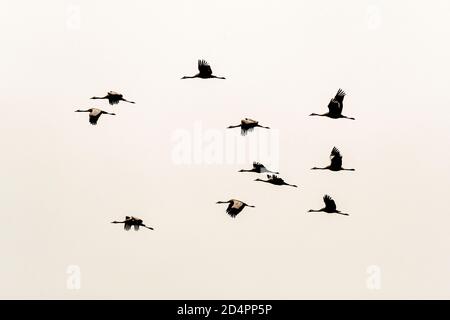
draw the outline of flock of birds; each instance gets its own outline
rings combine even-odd
[[[346,94],[342,89],[339,89],[334,98],[331,99],[328,105],[328,112],[321,114],[311,113],[310,116],[321,116],[333,119],[338,119],[342,118],[346,119],[355,120],[355,118],[346,116],[342,114],[343,108],[343,101]],[[279,172],[274,172],[269,170],[262,164],[254,161],[252,169],[242,169],[238,172],[269,173],[266,180],[257,178],[255,181],[263,182],[278,186],[284,186],[299,187],[296,185],[288,183],[278,176]],[[330,165],[323,167],[314,167],[310,170],[350,171],[356,171],[352,168],[342,168],[342,161],[343,157],[338,149],[334,147],[331,152],[330,157]],[[208,79],[226,79],[224,77],[213,75],[210,65],[204,60],[198,60],[198,73],[192,76],[184,76],[180,79],[191,79],[195,78]],[[226,213],[234,219],[245,207],[256,207],[236,199],[231,199],[227,201],[218,201],[217,204],[227,204]],[[229,129],[240,127],[243,136],[257,128],[270,129],[269,127],[260,125],[258,121],[248,118],[244,118],[239,125],[233,125],[226,127]],[[131,216],[126,216],[124,221],[113,221],[112,224],[124,224],[124,230],[130,230],[132,226],[137,232],[140,227],[155,230],[145,225],[142,219]],[[317,210],[311,209],[307,212],[320,212],[333,213],[343,215],[349,215],[338,210],[335,202],[332,197],[326,194],[323,198],[325,206]],[[122,94],[110,90],[105,96],[101,97],[94,96],[90,99],[106,99],[112,107],[122,101],[133,104],[136,102],[125,99]],[[89,112],[89,121],[91,125],[97,125],[99,119],[102,114],[109,115],[117,115],[114,113],[107,112],[98,108],[91,108],[84,110],[78,109],[74,112]]]

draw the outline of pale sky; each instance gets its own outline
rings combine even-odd
[[[45,299],[339,299],[450,298],[450,211],[446,202],[450,188],[450,61],[450,2],[446,0],[424,1],[276,1],[198,0],[186,1],[6,1],[2,1],[0,13],[1,163],[1,171],[0,298]],[[269,163],[288,182],[300,188],[279,187],[253,181],[258,174],[236,172],[250,167],[253,160]],[[356,121],[309,117],[311,112],[322,113],[339,88],[345,89],[344,114],[355,117]],[[342,151],[345,167],[356,168],[355,172],[310,171],[311,166],[327,166],[333,145]],[[123,219],[125,215],[137,215],[156,230],[125,231],[110,221]],[[197,72],[197,59],[205,59],[223,80],[179,79]],[[329,193],[349,216],[305,213],[323,207],[322,196]],[[245,117],[255,118],[271,130],[258,129],[241,138],[239,129],[225,130]],[[88,99],[111,90],[120,92],[137,103],[109,106],[106,101]],[[226,206],[214,202],[236,198],[257,207],[244,209],[234,220],[225,213]],[[90,126],[87,114],[74,113],[75,109],[97,107],[118,115],[101,117],[97,126]],[[68,287],[68,266],[77,266],[80,276],[79,289]],[[181,133],[185,150],[192,150],[190,161],[177,161]],[[376,266],[378,287],[368,286],[370,266]],[[245,154],[257,142],[265,151],[254,157]],[[225,147],[226,138],[241,144],[244,149]]]

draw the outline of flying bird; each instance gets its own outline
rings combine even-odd
[[[97,122],[100,117],[102,114],[115,115],[115,113],[110,113],[97,108],[89,108],[91,109],[83,110],[77,110],[74,112],[89,112],[89,122],[93,125],[97,125]]]
[[[331,164],[327,166],[322,168],[318,167],[314,167],[310,169],[313,170],[322,170],[341,171],[355,171],[355,169],[351,169],[345,168],[342,167],[342,155],[341,155],[339,150],[335,147],[333,147],[333,148],[330,155]]]
[[[297,185],[294,185],[286,183],[282,178],[280,178],[274,174],[275,175],[267,175],[268,180],[263,180],[258,178],[254,180],[268,183],[279,186],[284,185],[295,187],[297,187]]]
[[[128,99],[123,98],[123,95],[119,93],[113,91],[109,91],[104,97],[93,97],[90,99],[106,99],[108,100],[110,105],[114,105],[120,103],[118,102],[122,101],[130,103],[135,104],[135,102],[127,100]]]
[[[124,224],[124,230],[129,231],[133,225],[135,231],[138,231],[140,226],[141,227],[147,228],[151,230],[155,230],[151,227],[149,227],[144,224],[143,225],[143,220],[139,218],[131,216],[126,216],[124,221],[116,221],[110,222],[115,224],[122,223]]]
[[[212,70],[209,64],[204,60],[198,60],[198,67],[199,73],[193,76],[184,76],[180,79],[183,79],[197,78],[206,79],[213,78],[220,79],[225,79],[225,77],[222,77],[216,76],[212,74]]]
[[[325,207],[321,209],[317,210],[310,209],[308,212],[319,212],[334,213],[348,216],[349,214],[341,212],[342,211],[337,210],[335,202],[332,198],[332,197],[328,195],[324,195],[323,200],[325,204]]]
[[[274,172],[269,170],[262,164],[258,162],[253,162],[253,168],[248,170],[244,169],[239,170],[239,172],[247,172],[264,173],[270,173],[279,174],[279,172]]]
[[[270,129],[271,128],[259,125],[258,121],[252,119],[246,118],[241,120],[241,124],[227,127],[227,129],[240,127],[241,129],[241,135],[246,135],[248,131],[252,132],[254,128],[257,127],[268,129]]]
[[[244,208],[245,207],[250,207],[254,208],[256,206],[250,205],[249,205],[239,200],[233,199],[232,199],[228,201],[218,201],[217,204],[229,203],[227,204],[229,204],[226,210],[227,214],[233,218],[235,218]]]
[[[346,94],[342,89],[339,89],[336,95],[333,99],[331,99],[329,104],[328,105],[329,112],[322,114],[311,113],[310,116],[325,116],[334,119],[344,118],[348,119],[355,120],[355,118],[349,117],[342,115],[343,107],[343,100]]]

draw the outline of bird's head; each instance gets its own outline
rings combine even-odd
[[[244,169],[241,169],[237,172],[244,172]]]

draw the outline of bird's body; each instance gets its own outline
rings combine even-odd
[[[89,112],[89,122],[93,125],[97,125],[98,120],[102,114],[115,115],[115,113],[110,113],[97,108],[89,108],[91,109],[83,110],[77,110],[74,112]]]
[[[250,207],[254,208],[256,206],[250,205],[249,205],[239,200],[233,199],[226,201],[218,201],[217,204],[229,203],[228,204],[228,206],[226,210],[227,214],[234,218],[246,207]]]
[[[278,176],[274,174],[272,175],[267,175],[268,180],[256,179],[254,180],[268,183],[279,186],[284,185],[295,187],[297,187],[297,185],[294,185],[286,183],[283,179],[278,177]]]
[[[333,99],[331,99],[328,105],[329,112],[328,113],[320,114],[313,113],[309,115],[312,116],[325,116],[334,119],[344,118],[354,120],[356,119],[342,115],[343,107],[343,101],[346,94],[342,89],[339,89],[336,95]]]
[[[240,127],[241,129],[241,133],[242,135],[246,135],[248,131],[252,132],[254,128],[257,127],[268,129],[270,129],[269,127],[261,126],[258,121],[249,118],[245,118],[243,119],[242,119],[240,124],[238,125],[230,126],[226,128],[229,128],[227,129]]]
[[[253,168],[248,170],[242,169],[238,171],[241,172],[247,172],[264,173],[271,173],[278,174],[278,172],[274,172],[269,170],[262,164],[258,162],[253,162]]]
[[[212,74],[212,70],[209,64],[204,60],[198,60],[198,67],[199,73],[193,76],[185,76],[180,79],[188,79],[195,78],[208,79],[212,78],[221,79],[226,79],[223,77],[219,77]]]
[[[131,216],[126,216],[124,221],[116,221],[110,222],[115,224],[119,223],[123,223],[124,225],[124,230],[128,231],[132,228],[130,227],[134,227],[134,230],[137,231],[139,230],[139,227],[143,227],[151,230],[155,230],[151,227],[149,227],[144,224],[143,225],[143,220],[139,218]]]
[[[110,105],[114,105],[120,103],[118,102],[122,101],[134,104],[135,102],[127,100],[128,99],[123,98],[123,95],[114,91],[110,91],[103,97],[93,97],[90,99],[107,99]]]
[[[321,209],[317,210],[312,209],[307,212],[319,212],[334,213],[348,216],[349,214],[341,212],[342,211],[337,210],[337,208],[335,202],[332,198],[332,197],[328,195],[324,195],[323,200],[325,204],[325,207]]]
[[[330,158],[331,162],[329,166],[321,168],[319,167],[314,167],[310,169],[315,170],[322,170],[341,171],[355,171],[355,169],[351,169],[345,168],[342,167],[342,160],[343,158],[339,150],[335,147],[334,146],[330,154]]]

